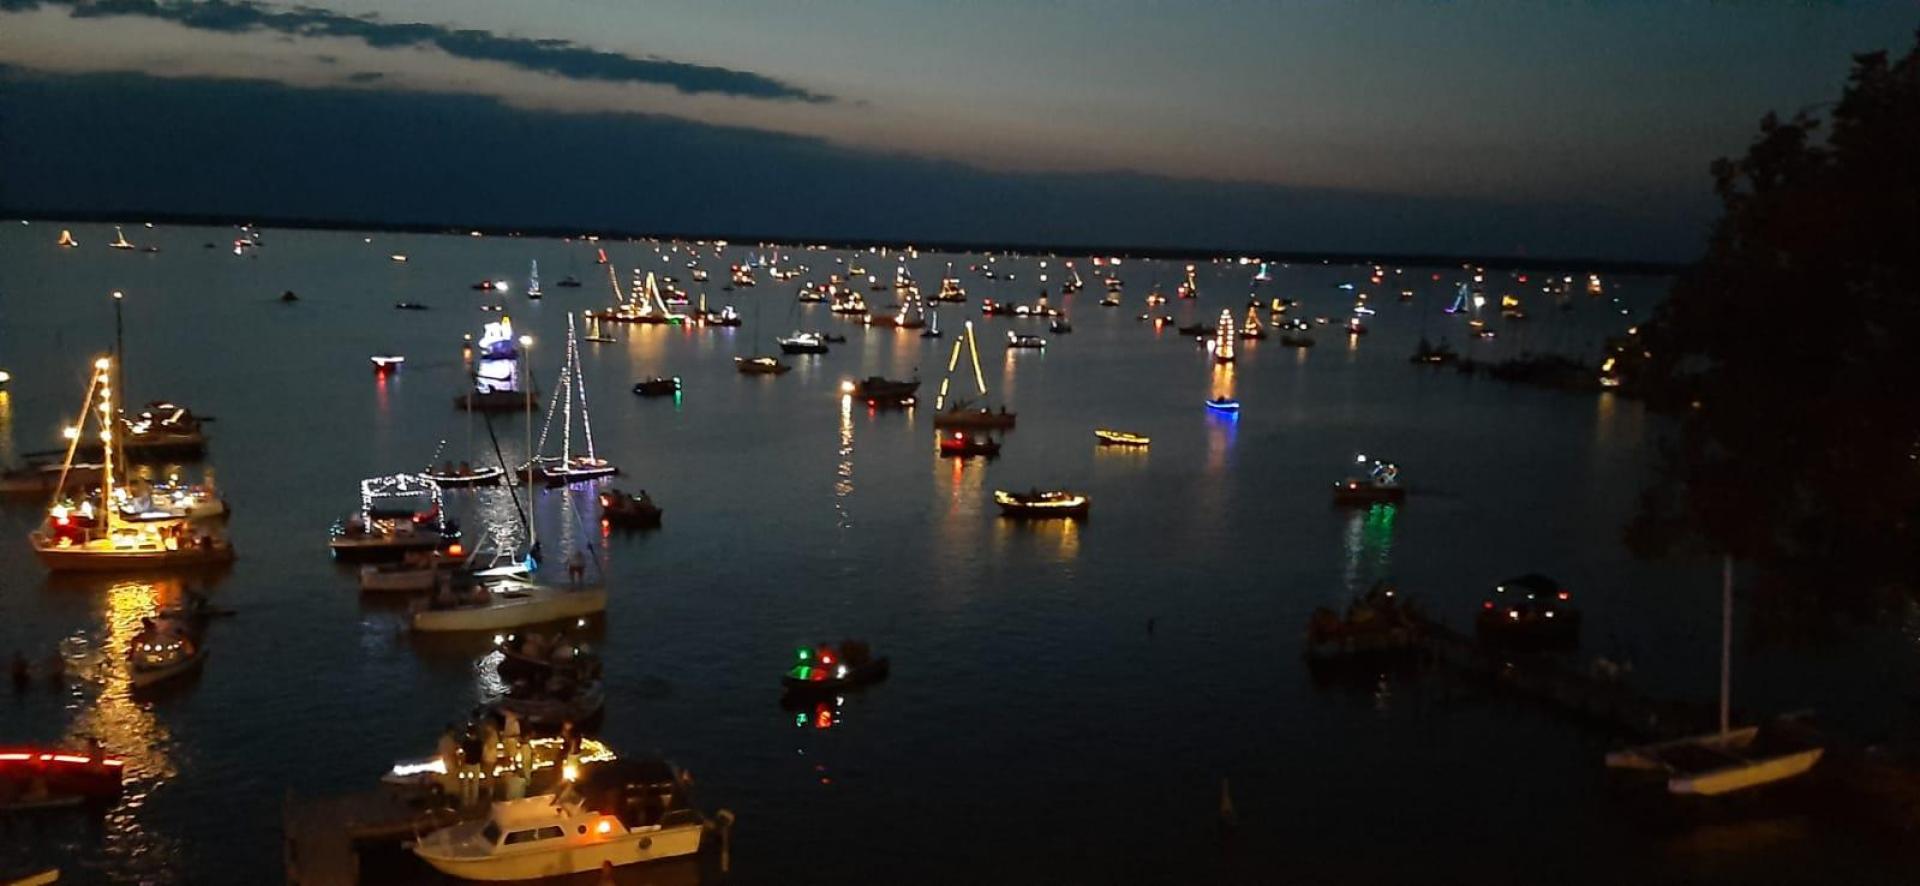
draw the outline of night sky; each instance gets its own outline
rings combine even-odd
[[[844,0],[487,0],[309,0],[305,3],[0,0],[0,209],[24,212],[113,210],[804,237],[1668,259],[1692,257],[1714,212],[1707,164],[1742,149],[1765,111],[1791,112],[1836,98],[1854,52],[1909,47],[1920,13],[1915,3],[1268,3],[1101,0],[855,3]]]

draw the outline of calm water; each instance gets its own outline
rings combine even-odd
[[[1528,349],[1588,355],[1657,299],[1665,281],[1622,277],[1565,313],[1532,295],[1525,325],[1487,316],[1503,337],[1466,348],[1462,319],[1441,314],[1459,271],[1411,268],[1372,288],[1362,267],[1281,266],[1261,289],[1338,321],[1352,300],[1342,281],[1376,292],[1372,335],[1353,341],[1324,329],[1311,352],[1255,342],[1227,372],[1192,342],[1135,320],[1153,278],[1171,295],[1179,266],[1128,261],[1126,306],[1101,309],[1096,281],[1068,302],[1076,330],[1043,352],[1004,352],[1006,328],[1043,332],[1041,321],[977,318],[979,297],[1032,299],[1038,259],[1000,259],[1013,284],[965,276],[974,304],[942,311],[946,331],[975,318],[988,383],[1022,415],[997,462],[937,459],[927,412],[870,414],[837,396],[843,378],[919,373],[931,394],[951,343],[836,321],[823,306],[794,307],[794,283],[723,293],[724,263],[710,258],[709,304],[735,303],[748,322],[741,330],[616,328],[619,343],[582,345],[597,447],[667,509],[663,531],[597,539],[611,562],[613,603],[600,638],[610,684],[605,736],[617,749],[659,749],[698,775],[703,805],[737,812],[732,878],[740,882],[1406,882],[1678,881],[1897,882],[1914,858],[1778,800],[1748,804],[1733,821],[1641,814],[1669,804],[1616,788],[1599,764],[1608,739],[1537,710],[1427,678],[1316,688],[1299,661],[1305,616],[1389,575],[1460,626],[1490,582],[1531,569],[1561,577],[1586,608],[1588,649],[1632,649],[1642,683],[1708,698],[1717,666],[1717,576],[1711,563],[1633,561],[1617,541],[1662,422],[1633,403],[1418,370],[1405,360],[1422,331],[1486,358]],[[111,289],[125,289],[129,395],[176,398],[216,418],[208,461],[236,511],[230,530],[243,559],[210,592],[241,615],[216,625],[201,679],[151,703],[129,700],[117,652],[147,607],[182,590],[179,582],[47,577],[24,542],[39,503],[10,502],[0,519],[0,652],[63,650],[84,680],[0,700],[0,743],[95,734],[131,760],[128,798],[96,827],[72,818],[0,823],[0,873],[28,860],[59,861],[76,882],[261,883],[279,879],[282,796],[368,789],[392,759],[428,752],[439,728],[479,700],[485,641],[410,638],[397,607],[365,599],[324,548],[328,523],[356,507],[359,478],[424,466],[442,440],[455,459],[485,430],[449,407],[464,378],[458,344],[498,302],[536,339],[535,376],[552,389],[567,313],[609,301],[605,275],[584,244],[514,239],[267,231],[264,249],[236,258],[224,229],[129,229],[154,255],[107,251],[110,227],[75,226],[82,249],[54,249],[57,225],[0,226],[0,363],[15,379],[0,399],[0,455],[50,448],[81,395],[88,359],[112,345]],[[1903,731],[1914,661],[1898,636],[1874,634],[1836,649],[1742,650],[1739,701],[1762,710],[1819,706],[1834,722]],[[795,643],[862,635],[895,660],[891,682],[847,699],[836,725],[822,731],[779,709],[776,677]],[[1373,518],[1328,507],[1326,488],[1358,450],[1395,457],[1418,490],[1406,508]],[[995,518],[991,490],[1040,484],[1082,488],[1096,500],[1087,523],[1021,526]],[[850,341],[778,378],[740,377],[729,361],[795,326],[843,327]],[[1201,265],[1202,300],[1168,305],[1182,323],[1244,304],[1250,268]],[[685,274],[646,243],[603,243],[616,265]],[[1108,424],[1153,435],[1150,453],[1101,451],[1089,431]],[[451,497],[473,526],[511,511],[499,492]],[[685,379],[679,402],[632,397],[631,382],[660,373]],[[539,502],[543,535],[580,534],[560,492]],[[1221,778],[1229,778],[1242,827],[1224,840],[1214,825]],[[1209,416],[1200,401],[1228,388],[1246,404],[1237,422]],[[687,866],[635,872],[633,881],[691,882],[714,873]],[[389,350],[409,356],[404,372],[378,383],[366,357]],[[532,306],[517,292],[536,257],[549,294]],[[525,449],[520,417],[495,421],[511,458]],[[908,261],[930,294],[949,256]],[[504,299],[469,291],[476,279],[514,279]],[[838,252],[798,254],[822,280]],[[895,261],[862,254],[867,270],[887,280]],[[1495,269],[1487,292],[1529,290]],[[571,271],[585,288],[553,287]]]

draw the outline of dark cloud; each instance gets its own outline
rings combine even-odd
[[[360,71],[351,74],[346,78],[348,82],[359,84],[370,83],[381,79],[386,75],[382,72],[374,71]]]
[[[829,103],[835,99],[765,75],[722,67],[687,63],[651,56],[637,56],[599,50],[566,40],[525,38],[424,23],[389,22],[376,16],[352,16],[307,6],[276,7],[243,0],[0,0],[0,10],[13,11],[49,7],[66,8],[74,18],[136,16],[170,21],[197,30],[226,33],[268,32],[287,37],[336,37],[358,39],[375,48],[433,47],[459,58],[502,63],[523,69],[572,79],[664,85],[687,94],[711,93],[763,99]]]
[[[648,231],[773,238],[1107,245],[1249,252],[1294,251],[1437,253],[1488,257],[1563,255],[1632,259],[1685,259],[1695,255],[1710,202],[1683,197],[1631,216],[1570,202],[1518,204],[1183,180],[1132,174],[1008,174],[955,163],[841,148],[816,139],[636,114],[578,114],[523,110],[483,97],[355,89],[300,89],[272,83],[154,78],[136,74],[50,75],[0,67],[0,211],[164,212],[416,224]],[[608,145],[628,146],[618,163],[581,163],[578,158],[604,156]]]

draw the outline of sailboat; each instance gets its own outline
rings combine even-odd
[[[1212,346],[1214,360],[1220,364],[1235,362],[1235,344],[1236,334],[1234,320],[1230,310],[1223,309],[1218,321]]]
[[[659,325],[684,323],[687,318],[683,315],[673,312],[662,298],[657,277],[649,271],[642,281],[627,298],[622,297],[614,267],[608,266],[609,281],[615,297],[615,306],[599,313],[600,319],[608,321]]]
[[[615,338],[604,332],[599,316],[589,310],[581,312],[585,318],[586,331],[582,338],[586,341],[601,343],[607,343],[616,342]]]
[[[967,294],[959,279],[954,275],[951,262],[947,262],[946,274],[942,277],[940,289],[935,297],[937,301],[964,303],[967,299]]]
[[[112,248],[126,250],[131,250],[135,248],[134,244],[127,240],[121,227],[116,225],[116,239],[108,245]]]
[[[1061,284],[1062,295],[1072,294],[1084,288],[1084,282],[1071,261],[1066,263],[1069,278]]]
[[[90,418],[97,425],[102,454],[98,508],[91,499],[74,504],[57,491],[42,526],[28,536],[37,557],[52,571],[105,571],[203,567],[229,563],[235,554],[229,542],[210,528],[195,528],[186,518],[130,521],[120,512],[130,493],[115,486],[115,467],[126,463],[119,442],[121,423],[114,420],[113,360],[105,356],[97,358],[79,422],[65,430],[69,443],[57,490],[64,490],[66,473],[72,470]]]
[[[1608,767],[1666,772],[1669,793],[1714,796],[1794,778],[1809,771],[1823,755],[1824,748],[1762,735],[1758,726],[1732,728],[1730,714],[1732,618],[1733,603],[1731,555],[1723,560],[1721,684],[1719,703],[1719,731],[1607,753],[1605,760]]]
[[[1249,305],[1245,319],[1241,325],[1240,338],[1247,340],[1262,340],[1266,338],[1267,334],[1258,316],[1258,304]]]
[[[73,248],[79,246],[78,242],[73,237],[69,229],[62,229],[56,244],[59,248]]]
[[[778,375],[790,371],[792,367],[773,355],[759,354],[751,356],[734,358],[737,371],[743,374]],[[782,349],[789,353],[825,353],[824,338],[814,333],[796,332],[792,335],[780,340]],[[756,301],[756,348],[759,340],[759,331],[762,325],[759,321],[760,301]],[[787,350],[790,341],[799,343],[802,348],[798,351]],[[818,351],[809,349],[807,345],[818,346]]]
[[[1199,291],[1195,275],[1195,266],[1189,263],[1185,268],[1185,280],[1177,287],[1177,297],[1181,299],[1198,299]]]
[[[920,334],[922,338],[940,338],[944,334],[939,330],[937,308],[927,311],[928,317],[928,326]]]
[[[543,294],[540,283],[537,260],[532,260],[529,275],[529,281],[526,292],[527,297],[532,300],[539,300]]]
[[[619,473],[618,468],[596,454],[573,319],[569,314],[567,344],[555,399],[550,402],[547,417],[535,452],[544,452],[557,409],[562,417],[562,449],[559,457],[537,456],[521,468],[530,477],[537,473],[548,485],[557,486],[612,476]],[[572,425],[577,400],[587,449],[584,455],[576,455],[572,449]]]
[[[935,428],[990,429],[1005,429],[1015,426],[1017,414],[1007,410],[1003,404],[997,412],[984,404],[988,392],[980,366],[972,322],[968,320],[961,335],[955,342],[936,402]],[[981,405],[975,405],[966,399],[957,397],[949,404],[948,397],[952,376],[957,366],[963,345],[969,353]]]

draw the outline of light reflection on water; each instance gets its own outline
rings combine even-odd
[[[836,471],[836,479],[833,487],[835,498],[834,503],[838,527],[843,530],[852,528],[852,520],[848,505],[848,499],[854,490],[853,477],[853,457],[854,449],[853,426],[853,396],[843,394],[840,398],[839,431]]]
[[[1395,504],[1377,503],[1365,509],[1349,508],[1343,535],[1344,562],[1343,567],[1344,585],[1349,596],[1358,595],[1378,581],[1393,579],[1392,552],[1398,509]]]
[[[117,581],[106,588],[99,628],[68,637],[60,646],[69,674],[66,708],[72,715],[61,743],[72,748],[84,747],[89,738],[97,739],[108,753],[124,758],[123,794],[102,818],[101,849],[108,864],[148,882],[174,881],[179,875],[175,867],[181,852],[178,840],[161,831],[142,814],[150,798],[179,773],[173,754],[174,737],[153,711],[165,697],[135,699],[124,653],[146,619],[162,606],[178,603],[184,595],[180,578],[145,581]]]

